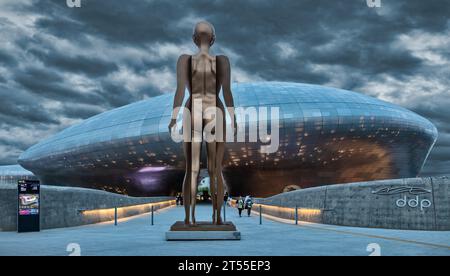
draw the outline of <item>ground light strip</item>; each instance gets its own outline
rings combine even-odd
[[[299,221],[300,224],[297,226],[301,227],[315,229],[319,230],[330,231],[338,233],[359,236],[372,238],[383,239],[387,240],[407,243],[411,244],[422,245],[431,247],[442,248],[450,250],[450,246],[442,245],[431,243],[417,241],[407,240],[399,238],[374,235],[354,232],[342,230],[333,229],[325,227],[315,226],[319,224],[313,224],[307,222]],[[262,213],[263,217],[275,221],[288,224],[293,224],[294,222],[293,220],[281,218],[266,214]],[[257,210],[253,209],[252,212],[259,215],[259,206],[265,207],[270,207],[265,205],[255,204],[254,206],[258,206]],[[270,206],[271,208],[275,206]],[[289,207],[285,209],[290,209]]]
[[[155,211],[165,209],[171,207],[175,205],[175,200],[168,200],[166,201],[158,202],[127,206],[117,207],[117,218],[121,220],[124,219],[129,218],[151,212],[152,206],[157,207],[161,206],[163,207],[153,209]],[[114,220],[115,208],[107,208],[103,209],[83,210],[81,212],[83,216],[90,217],[100,217],[102,222],[109,222]]]

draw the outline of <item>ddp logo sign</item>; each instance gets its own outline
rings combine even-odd
[[[410,199],[406,197],[408,196],[404,196],[404,197],[397,200],[396,202],[396,206],[400,208],[404,208],[404,207],[408,206],[411,208],[420,208],[421,212],[422,211],[426,208],[429,208],[432,204],[430,200],[426,199],[420,199],[419,196],[414,197],[416,198]]]
[[[393,187],[395,188],[389,187],[384,188],[371,192],[374,194],[386,196],[393,195],[401,195],[401,197],[395,201],[395,205],[399,208],[403,208],[408,207],[413,209],[418,208],[423,212],[427,208],[431,207],[432,203],[429,199],[423,198],[423,195],[431,194],[431,191],[423,188],[415,187],[401,186],[403,187]]]

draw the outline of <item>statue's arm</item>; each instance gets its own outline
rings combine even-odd
[[[220,71],[220,77],[222,88],[225,104],[232,120],[232,127],[235,132],[236,132],[236,118],[235,114],[234,101],[231,89],[231,68],[230,63],[228,57],[224,56],[218,56],[219,60]]]
[[[188,83],[188,69],[189,55],[181,55],[178,60],[177,65],[177,86],[175,94],[173,106],[172,117],[171,121],[169,125],[169,133],[172,128],[176,123],[176,119],[178,115],[179,110],[183,102],[185,95],[185,90]]]

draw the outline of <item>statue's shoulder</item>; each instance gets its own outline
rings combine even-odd
[[[178,59],[177,64],[177,68],[181,68],[186,67],[189,63],[190,58],[191,56],[186,54],[182,54]]]
[[[217,55],[216,58],[217,63],[218,61],[219,66],[224,66],[229,67],[230,65],[230,63],[228,57],[224,55]]]
[[[188,59],[192,56],[187,54],[183,54],[177,59],[180,61],[188,60]]]
[[[222,61],[229,62],[229,60],[227,56],[225,55],[218,55],[217,54],[216,59]]]

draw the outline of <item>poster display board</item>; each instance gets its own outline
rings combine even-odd
[[[40,182],[36,180],[18,180],[18,215],[17,232],[29,232],[40,231]]]

